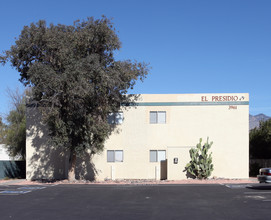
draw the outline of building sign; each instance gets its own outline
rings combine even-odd
[[[218,96],[220,95],[213,95],[211,96],[201,96],[201,102],[223,102],[221,103],[226,102],[240,102],[245,100],[245,98],[244,96],[230,95]],[[237,105],[236,105],[232,104],[234,105],[229,105],[228,110],[237,110]]]
[[[234,96],[211,96],[209,97],[205,96],[201,96],[201,101],[204,102],[231,102],[242,101],[246,98],[243,96],[239,97],[235,95],[236,96],[232,95]]]

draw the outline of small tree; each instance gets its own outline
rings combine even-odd
[[[4,144],[4,140],[6,131],[6,124],[2,121],[2,117],[0,117],[0,144]]]
[[[207,142],[202,146],[202,139],[201,137],[199,142],[196,146],[196,148],[191,148],[189,151],[191,160],[185,167],[188,173],[189,173],[195,178],[200,179],[204,179],[208,178],[213,170],[212,157],[212,153],[208,153],[208,151],[211,147],[213,143],[214,142],[209,143],[209,138],[207,138]]]
[[[3,141],[6,146],[8,152],[11,157],[21,157],[22,160],[25,160],[26,154],[26,93],[21,94],[18,90],[14,91],[14,92],[10,90],[7,91],[11,104],[12,108],[6,118],[7,124],[5,128],[5,135],[3,139]]]

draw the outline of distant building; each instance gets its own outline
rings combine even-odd
[[[7,151],[7,149],[6,149],[4,144],[0,144],[0,161],[8,161],[14,159],[10,157]]]
[[[0,144],[0,161],[15,161],[22,160],[22,157],[20,156],[13,157],[9,156],[9,154],[7,149],[4,144]]]
[[[20,156],[12,157],[9,156],[7,149],[6,149],[4,144],[0,144],[0,179],[9,178],[25,178],[26,169],[25,168],[25,161],[22,161]]]
[[[249,178],[249,94],[236,94],[145,94],[141,95],[135,106],[124,108],[119,112],[109,115],[109,123],[117,124],[117,128],[107,141],[103,152],[93,156],[89,155],[79,162],[76,173],[77,178],[83,178],[100,180],[111,179],[161,179],[176,180],[185,179],[190,176],[184,171],[186,165],[190,160],[189,149],[197,144],[201,137],[205,143],[208,137],[214,143],[211,149],[214,167],[213,176],[227,178]],[[28,108],[27,115],[27,133],[26,160],[27,179],[60,179],[67,178],[68,162],[68,155],[60,149],[48,148],[46,127],[40,123],[40,116],[37,109]]]

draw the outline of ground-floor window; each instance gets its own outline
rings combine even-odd
[[[107,150],[107,162],[123,162],[123,150]]]
[[[150,162],[159,162],[165,160],[166,160],[166,151],[164,150],[150,150]]]

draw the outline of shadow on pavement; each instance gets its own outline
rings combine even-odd
[[[263,183],[259,185],[256,185],[248,186],[245,188],[256,190],[271,190],[271,184],[267,184]]]

